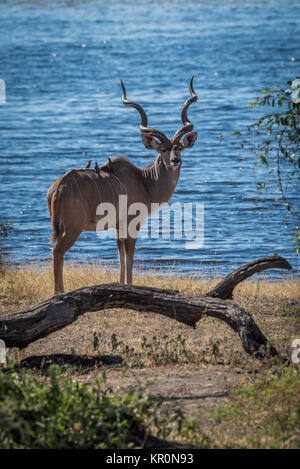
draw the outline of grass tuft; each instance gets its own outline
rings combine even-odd
[[[296,366],[291,366],[287,368],[273,368],[267,372],[258,380],[232,393],[232,402],[226,408],[216,408],[212,415],[215,425],[211,435],[217,447],[244,448],[274,448],[281,449],[285,448],[294,449],[300,449],[300,403],[299,399],[300,389],[300,373]]]

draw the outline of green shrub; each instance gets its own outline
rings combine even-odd
[[[249,107],[253,109],[267,109],[268,111],[255,122],[249,125],[246,133],[246,150],[250,149],[256,156],[257,166],[256,165],[258,198],[256,202],[261,202],[260,209],[264,208],[263,202],[268,201],[269,207],[270,199],[274,198],[274,209],[278,212],[278,201],[282,202],[289,216],[284,219],[284,224],[291,223],[295,229],[295,239],[296,253],[300,255],[299,211],[297,205],[298,201],[295,197],[299,189],[300,171],[300,78],[296,77],[293,81],[287,81],[288,89],[279,88],[262,90],[262,94]],[[235,135],[241,136],[241,132],[236,130]],[[241,148],[245,146],[245,141],[242,141]],[[275,199],[273,194],[274,190],[276,194]],[[271,188],[271,194],[267,193]]]
[[[146,437],[145,422],[151,415],[150,407],[154,405],[148,395],[135,392],[121,395],[113,394],[103,389],[103,383],[99,380],[90,386],[74,381],[68,376],[62,376],[58,367],[53,364],[49,369],[46,376],[38,378],[30,372],[25,373],[12,369],[8,372],[0,372],[0,447],[8,449],[15,448],[97,448],[101,449],[108,448],[112,449],[116,448],[141,447]]]
[[[5,238],[7,238],[9,234],[13,229],[13,225],[7,222],[0,222],[0,241]],[[0,243],[0,270],[3,270],[5,266],[6,257],[6,253],[2,245]]]

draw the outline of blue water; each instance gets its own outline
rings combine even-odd
[[[300,73],[300,1],[294,1],[130,1],[62,1],[2,1],[0,7],[0,78],[6,82],[6,104],[0,106],[0,204],[1,219],[13,222],[14,229],[5,242],[14,263],[47,261],[52,257],[49,242],[51,227],[46,201],[47,189],[53,181],[70,168],[84,167],[89,159],[104,163],[108,157],[122,153],[128,155],[137,166],[148,166],[156,155],[145,149],[140,138],[138,113],[121,103],[120,77],[126,83],[128,96],[142,104],[148,113],[150,124],[171,136],[181,126],[180,113],[183,102],[188,96],[188,83],[193,72],[199,101],[191,106],[189,116],[198,132],[198,140],[193,149],[184,152],[181,176],[171,202],[201,202],[205,208],[205,236],[203,248],[186,250],[184,240],[137,240],[135,259],[147,267],[154,263],[167,271],[175,261],[179,272],[209,274],[216,271],[226,273],[234,266],[275,252],[290,259],[294,252],[295,222],[283,223],[286,213],[279,203],[263,213],[253,204],[257,195],[253,153],[240,150],[238,138],[231,132],[242,130],[259,116],[247,107],[264,88],[281,86]],[[99,239],[95,233],[84,232],[65,259],[117,261],[117,252],[115,240]],[[268,194],[267,207],[279,194]],[[299,192],[291,194],[299,208]],[[292,264],[295,270],[299,267],[294,257]],[[224,140],[218,145],[220,134]]]

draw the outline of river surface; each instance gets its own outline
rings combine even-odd
[[[50,235],[51,225],[46,202],[46,193],[51,183],[68,169],[84,167],[89,159],[102,164],[113,155],[126,154],[137,166],[146,167],[154,160],[155,152],[146,150],[141,140],[138,113],[121,102],[120,77],[126,85],[128,97],[141,103],[149,115],[149,125],[158,128],[171,137],[181,125],[180,115],[182,104],[189,95],[188,85],[191,75],[195,74],[194,86],[200,99],[190,107],[189,116],[199,136],[195,146],[182,154],[183,163],[177,188],[170,202],[191,203],[204,208],[204,238],[197,247],[186,244],[186,239],[165,238],[149,239],[142,237],[137,241],[135,258],[138,265],[159,267],[163,273],[171,270],[186,274],[224,274],[242,263],[276,252],[290,260],[295,250],[294,241],[296,223],[283,224],[286,212],[276,200],[279,194],[269,192],[264,213],[255,205],[257,176],[254,166],[255,158],[251,152],[241,151],[239,137],[231,135],[236,130],[242,131],[261,114],[249,109],[249,105],[265,88],[286,86],[286,82],[300,75],[300,1],[135,1],[1,1],[0,8],[0,77],[6,84],[6,104],[0,105],[0,217],[13,223],[14,229],[4,243],[12,262],[48,262],[51,257]],[[85,231],[66,256],[66,260],[117,262],[116,241]],[[299,209],[299,192],[290,195]],[[291,262],[296,272],[299,267],[294,257]]]

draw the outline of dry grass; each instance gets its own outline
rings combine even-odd
[[[51,264],[43,267],[33,266],[25,266],[17,268],[9,268],[1,274],[0,299],[4,299],[10,303],[29,303],[41,301],[53,295],[53,282]],[[183,294],[201,296],[214,287],[221,278],[215,278],[211,280],[197,276],[180,276],[174,272],[167,275],[160,275],[156,270],[141,270],[139,274],[134,276],[134,282],[139,285],[148,285],[159,288],[179,290]],[[252,280],[241,283],[235,290],[235,297],[249,298],[253,297],[260,298],[268,298],[279,302],[300,300],[300,283],[298,279],[291,278],[284,281],[271,281],[260,276],[260,280]],[[114,282],[118,282],[118,273],[115,267],[104,269],[100,263],[86,263],[78,265],[70,263],[65,265],[65,287],[66,291],[72,290],[85,286]]]

